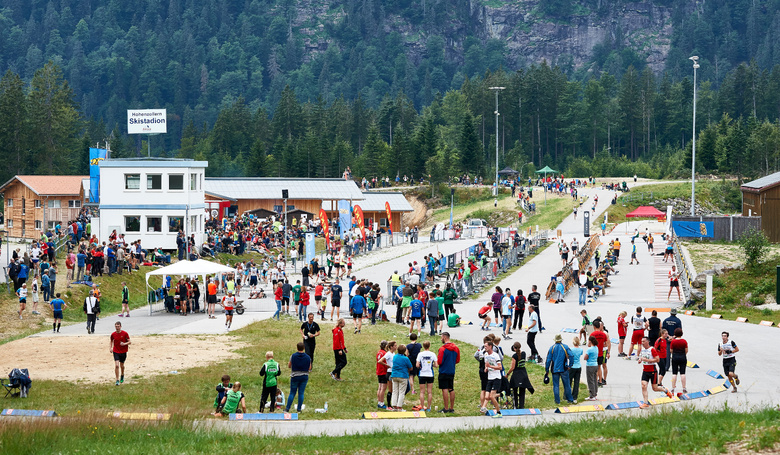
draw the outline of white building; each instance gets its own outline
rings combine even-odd
[[[147,249],[159,247],[168,250],[176,249],[176,238],[180,229],[188,236],[195,234],[195,244],[199,246],[203,243],[205,218],[204,187],[204,174],[209,162],[177,159],[108,159],[100,162],[100,187],[99,220],[95,223],[100,240],[106,240],[113,230],[124,234],[128,243],[140,239],[143,247]]]

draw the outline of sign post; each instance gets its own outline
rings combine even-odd
[[[590,213],[588,210],[584,210],[583,213],[584,233],[584,237],[587,237],[586,238],[590,236],[589,232],[590,226]]]
[[[166,109],[148,109],[144,110],[127,110],[128,123],[127,126],[128,130],[128,134],[145,134],[149,136],[156,134],[163,134],[167,133],[167,113]],[[151,154],[150,138],[147,138],[148,152],[148,158]]]

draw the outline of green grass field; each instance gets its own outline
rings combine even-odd
[[[426,453],[440,454],[465,453],[591,454],[595,453],[616,454],[759,453],[777,453],[780,448],[780,411],[768,409],[749,413],[737,413],[726,409],[718,412],[678,411],[670,409],[650,416],[605,418],[590,417],[580,421],[539,425],[532,427],[496,428],[485,430],[456,430],[443,434],[396,434],[387,432],[343,437],[294,437],[285,439],[276,437],[224,433],[217,431],[193,430],[189,422],[176,421],[162,424],[146,424],[98,421],[83,417],[60,422],[37,421],[33,426],[29,421],[6,418],[0,428],[0,450],[9,454],[94,453],[131,455],[152,453],[167,449],[180,454],[243,453],[288,454],[355,453],[367,454]]]
[[[289,393],[289,374],[287,363],[300,338],[299,323],[290,317],[278,322],[269,319],[230,333],[247,346],[236,351],[244,358],[222,361],[214,358],[214,363],[182,371],[175,375],[140,377],[132,372],[132,348],[127,365],[128,381],[119,388],[112,383],[95,384],[42,380],[35,381],[35,391],[23,402],[27,409],[52,409],[65,416],[84,415],[103,416],[106,412],[120,410],[128,412],[169,412],[186,419],[202,418],[210,411],[215,395],[214,388],[223,374],[229,374],[234,381],[241,381],[249,410],[255,413],[259,407],[262,378],[257,374],[265,360],[265,352],[271,350],[284,369],[281,382],[285,394]],[[344,381],[335,383],[329,375],[335,363],[331,347],[333,324],[323,324],[315,356],[314,368],[305,393],[307,408],[303,419],[357,419],[363,412],[376,410],[375,354],[382,339],[407,343],[408,329],[391,323],[383,323],[375,326],[364,326],[363,333],[355,335],[349,325],[344,329],[349,363],[342,374]],[[455,415],[478,415],[479,381],[477,363],[472,356],[476,348],[470,344],[455,342],[461,348],[461,362],[457,370],[455,388],[458,394]],[[537,365],[528,365],[528,372],[538,392],[528,397],[526,407],[555,408],[550,386],[542,384],[543,368]],[[424,331],[420,341],[431,340],[431,351],[437,351],[441,344],[439,337],[431,337]],[[308,410],[324,406],[325,401],[329,403],[329,414],[316,414]],[[407,409],[416,404],[417,396],[409,394],[407,398]],[[435,393],[434,405],[442,406],[440,393]],[[587,394],[585,386],[581,385],[582,394]],[[506,353],[511,352],[508,345],[503,347]]]

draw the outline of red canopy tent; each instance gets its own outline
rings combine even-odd
[[[657,218],[658,221],[661,221],[665,219],[666,215],[665,213],[660,211],[654,207],[650,206],[640,206],[635,210],[631,212],[626,215],[627,218],[633,217],[646,218]]]

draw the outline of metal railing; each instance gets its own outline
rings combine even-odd
[[[487,256],[488,248],[481,242],[442,258],[441,263],[435,271],[433,279],[426,282],[432,284],[439,280],[451,285],[461,299],[480,293],[494,282],[501,275],[508,272],[514,267],[520,265],[530,256],[536,254],[540,248],[546,245],[549,232],[545,230],[539,232],[532,236],[521,238],[516,244],[513,237],[511,247],[509,242],[510,232],[499,233],[499,246],[491,257],[486,256],[476,261],[480,266],[469,274],[458,277],[460,264],[467,263],[470,257],[476,258],[481,250]],[[393,297],[392,283],[387,281],[387,295]],[[407,273],[401,276],[402,281],[409,281],[411,275]],[[420,280],[424,280],[424,273]]]
[[[674,259],[678,270],[680,274],[680,280],[685,298],[685,303],[691,299],[691,292],[693,288],[693,279],[692,274],[684,257],[677,238],[673,238],[673,243]]]

